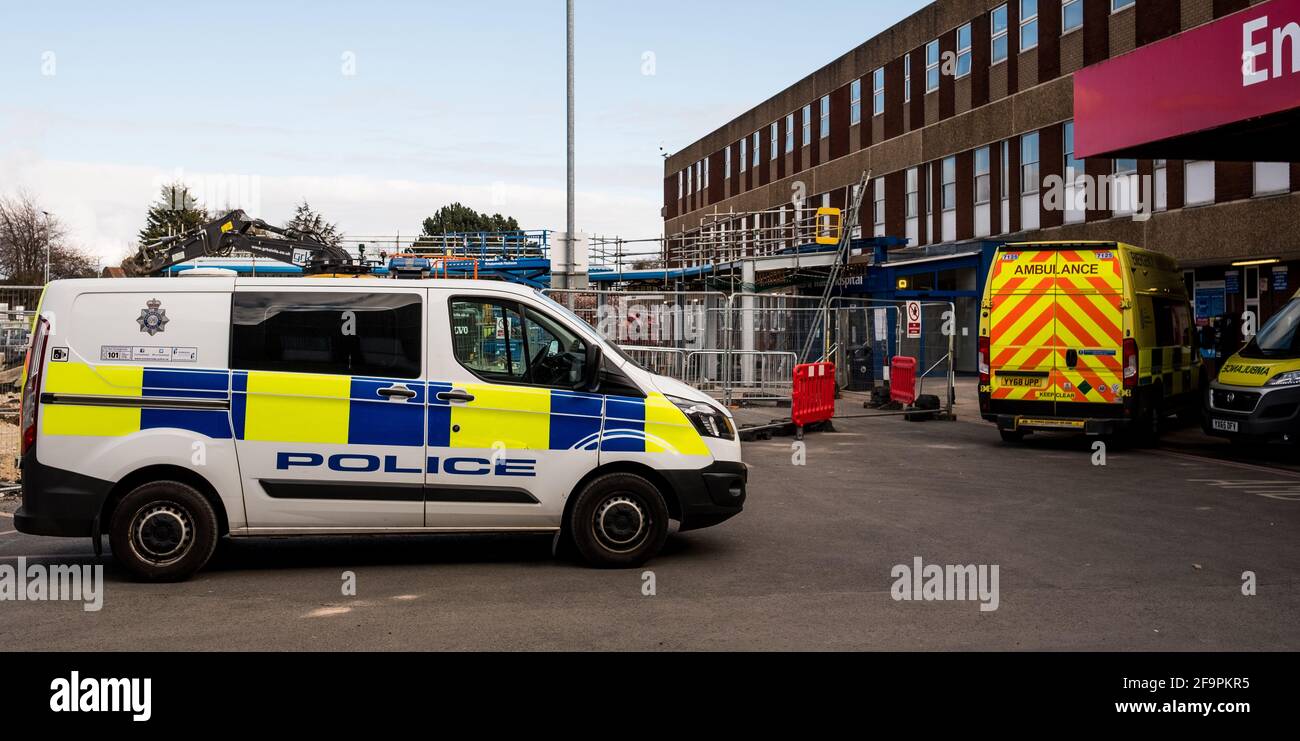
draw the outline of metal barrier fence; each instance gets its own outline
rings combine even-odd
[[[920,302],[919,328],[906,317],[906,302],[837,297],[824,307],[819,297],[776,294],[701,292],[641,292],[550,290],[545,293],[567,307],[650,371],[672,377],[719,397],[726,403],[789,402],[796,364],[826,360],[836,363],[838,389],[866,392],[881,388],[889,381],[890,358],[897,354],[918,358],[920,386],[944,386],[948,392],[938,394],[948,409],[955,394],[955,306],[948,302]]]

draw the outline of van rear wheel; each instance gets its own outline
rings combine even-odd
[[[1026,433],[1022,431],[1006,430],[999,430],[1003,442],[1013,444],[1019,443],[1023,442],[1026,436]]]
[[[218,537],[218,521],[212,506],[202,494],[189,485],[174,481],[157,481],[141,485],[127,494],[114,510],[109,532],[111,549],[116,560],[136,577],[142,580],[159,582],[182,581],[189,578],[206,564],[214,552]]]
[[[638,566],[659,552],[667,538],[669,514],[663,497],[654,485],[640,476],[628,473],[610,473],[592,480],[578,493],[566,525],[573,543],[588,565],[603,568],[629,568]]]

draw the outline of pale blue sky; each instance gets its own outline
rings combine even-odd
[[[115,258],[130,243],[155,184],[179,172],[213,194],[231,182],[268,221],[287,219],[294,201],[305,196],[352,235],[417,231],[420,220],[449,199],[517,215],[529,228],[564,228],[564,3],[560,0],[481,2],[79,2],[0,0],[0,195],[23,188],[62,217],[78,240],[96,253]],[[727,2],[577,0],[579,228],[592,232],[645,238],[661,231],[662,166],[658,147],[674,152],[923,6],[923,1],[829,0],[815,5],[759,0]],[[654,75],[643,74],[644,53],[654,53]],[[344,74],[345,53],[355,60],[355,75]]]

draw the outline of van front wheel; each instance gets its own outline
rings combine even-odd
[[[659,552],[667,538],[669,514],[663,497],[655,486],[640,476],[628,473],[610,473],[592,480],[577,494],[567,526],[574,545],[588,564],[603,568],[629,568],[638,566]]]
[[[215,549],[218,537],[217,517],[211,505],[201,493],[189,485],[174,481],[157,481],[144,484],[129,492],[119,503],[113,513],[109,532],[111,549],[116,560],[139,579],[158,582],[181,581],[189,578],[207,563]]]

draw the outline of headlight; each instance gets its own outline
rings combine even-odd
[[[710,437],[729,440],[734,439],[735,433],[732,423],[726,414],[721,410],[708,403],[692,401],[676,397],[669,396],[668,399],[679,408],[692,423],[699,434],[704,437]]]
[[[1274,377],[1266,384],[1270,386],[1281,386],[1300,385],[1300,371],[1289,371],[1278,374]]]

